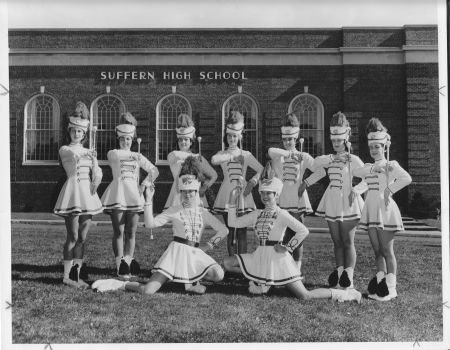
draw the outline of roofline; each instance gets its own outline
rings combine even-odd
[[[135,31],[148,32],[169,31],[173,32],[180,31],[197,31],[201,32],[214,31],[240,31],[244,32],[255,31],[302,31],[335,31],[359,29],[386,30],[409,28],[422,28],[426,27],[437,28],[438,24],[418,24],[416,25],[390,26],[354,26],[356,27],[349,26],[328,28],[324,27],[309,28],[307,27],[301,28],[297,27],[257,28],[181,28],[8,28],[8,32],[18,31],[53,32],[61,31],[72,32],[92,32],[96,31],[109,32],[128,32]]]

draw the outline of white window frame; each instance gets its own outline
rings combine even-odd
[[[248,149],[246,150],[251,151],[254,156],[258,159],[259,153],[259,109],[258,105],[253,97],[247,94],[243,93],[237,93],[228,97],[224,102],[222,106],[222,150],[226,149],[223,141],[225,134],[225,123],[228,117],[226,107],[228,105],[229,101],[237,97],[242,97],[246,98],[250,100],[252,104],[252,106],[255,110],[255,121],[256,129],[252,129],[248,128],[249,124],[246,121],[244,116],[244,138],[246,133],[251,132],[255,132],[255,153],[253,153],[253,150]]]
[[[92,130],[92,126],[97,126],[94,122],[94,106],[99,103],[97,102],[103,98],[108,97],[112,98],[117,99],[122,107],[122,111],[119,110],[119,117],[120,119],[120,114],[126,112],[127,110],[126,106],[123,100],[118,95],[109,93],[107,93],[96,97],[92,102],[90,108],[90,122],[89,143],[89,147],[91,146],[93,141],[92,138],[93,137]],[[101,165],[107,165],[108,163],[107,159],[98,159],[98,163]],[[114,124],[112,131],[110,131],[114,133],[114,138],[115,136],[115,132],[114,130],[115,126]],[[96,136],[96,140],[98,141],[98,133]],[[106,150],[106,154],[108,151],[110,150]],[[97,133],[99,132],[97,128]]]
[[[55,166],[59,165],[59,158],[58,153],[61,146],[61,111],[59,103],[57,99],[53,96],[47,93],[40,93],[32,96],[26,103],[24,109],[24,116],[23,139],[23,152],[22,165],[50,165]],[[56,105],[57,109],[56,116],[54,113],[51,120],[53,121],[57,118],[58,129],[48,129],[51,130],[57,130],[58,136],[57,138],[58,142],[58,148],[56,151],[56,160],[27,160],[27,148],[28,144],[27,133],[27,125],[29,116],[28,113],[29,104],[34,100],[40,97],[47,97],[51,99]],[[44,130],[42,129],[35,129],[38,130]]]
[[[167,99],[171,97],[176,97],[180,98],[186,102],[188,111],[181,111],[175,115],[178,119],[178,115],[182,113],[187,113],[192,119],[192,108],[191,104],[188,99],[184,96],[178,93],[173,93],[163,96],[158,102],[156,108],[156,133],[155,138],[156,142],[155,151],[155,165],[169,165],[168,159],[160,159],[159,154],[159,140],[160,122],[161,106],[163,102]],[[166,130],[172,130],[175,135],[175,128],[171,129],[163,129]],[[175,124],[176,126],[176,119]]]
[[[325,152],[325,136],[324,113],[324,109],[323,104],[320,99],[316,96],[312,94],[308,93],[301,93],[303,94],[296,95],[291,101],[288,108],[288,113],[294,113],[297,117],[299,121],[300,125],[300,137],[302,134],[302,130],[313,131],[317,131],[322,132],[323,137],[321,146],[322,148],[322,152]],[[318,110],[319,115],[315,118],[321,118],[316,125],[322,124],[322,129],[316,128],[318,129],[303,129],[301,125],[302,125],[302,120],[301,115],[297,112],[293,110],[293,106],[296,100],[302,97],[307,97],[312,99],[317,102]],[[311,156],[315,157],[321,155],[320,153],[315,155],[311,154]]]

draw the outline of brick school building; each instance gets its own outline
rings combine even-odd
[[[280,128],[282,117],[293,110],[300,120],[305,150],[314,156],[332,152],[329,136],[329,120],[336,111],[344,111],[352,126],[351,140],[354,151],[364,162],[371,162],[364,130],[369,118],[379,117],[392,135],[391,158],[396,160],[412,175],[413,183],[395,196],[403,212],[431,216],[440,203],[439,105],[437,25],[411,26],[399,27],[352,27],[325,29],[283,29],[69,30],[9,30],[10,61],[10,150],[11,198],[13,211],[51,211],[66,177],[58,159],[58,148],[64,144],[67,114],[72,112],[77,101],[83,101],[90,109],[91,125],[97,126],[96,147],[104,175],[99,191],[100,196],[112,178],[106,160],[107,151],[116,147],[114,128],[122,111],[130,111],[138,120],[138,136],[142,139],[141,152],[159,167],[160,175],[156,183],[155,212],[162,209],[173,181],[166,155],[176,147],[175,128],[176,117],[181,113],[189,113],[195,122],[198,136],[202,136],[201,153],[208,159],[223,147],[224,120],[232,110],[239,110],[245,117],[244,148],[251,151],[264,165],[268,147],[281,146]],[[327,183],[323,180],[308,190],[315,209]],[[223,177],[218,166],[219,179],[209,196],[211,202]]]

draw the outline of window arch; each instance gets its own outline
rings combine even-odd
[[[60,120],[60,107],[58,101],[50,95],[46,94],[39,94],[34,96],[25,104],[24,113],[24,136],[23,159],[23,164],[58,164],[58,153],[61,141]]]
[[[116,142],[115,128],[119,121],[120,115],[126,111],[126,107],[122,100],[118,96],[111,94],[106,94],[98,97],[92,102],[90,116],[91,126],[97,126],[96,139],[96,143],[95,147],[97,151],[97,156],[99,161],[106,161],[108,151],[115,148]],[[90,136],[89,144],[92,145],[92,132]]]
[[[258,156],[258,108],[255,100],[248,95],[241,93],[230,96],[224,103],[222,109],[222,140],[225,134],[225,122],[232,111],[238,111],[244,116],[245,130],[242,140],[242,148],[249,151],[257,158]]]
[[[295,96],[289,106],[288,112],[293,113],[298,117],[300,124],[300,137],[304,137],[303,151],[308,153],[313,157],[324,154],[324,109],[322,103],[316,96],[306,93]]]
[[[167,156],[173,149],[174,144],[176,143],[176,135],[175,130],[178,116],[183,113],[187,114],[192,117],[192,109],[188,100],[183,96],[179,94],[171,94],[163,97],[158,103],[156,109],[156,164],[167,164]]]

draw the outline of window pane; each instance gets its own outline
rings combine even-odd
[[[55,99],[48,95],[41,94],[32,98],[27,104],[25,119],[26,119],[26,131],[25,135],[26,139],[24,143],[25,151],[25,162],[30,161],[52,161],[56,162],[58,159],[58,152],[60,145],[60,112],[58,103]]]
[[[187,114],[191,117],[191,107],[187,99],[180,95],[173,94],[166,97],[160,101],[157,109],[158,113],[157,120],[158,118],[157,129],[157,161],[166,161],[169,153],[174,150],[176,143],[176,135],[175,130],[178,116],[181,114]]]
[[[303,151],[304,151],[315,157],[324,153],[324,140],[323,117],[323,110],[320,101],[315,96],[307,94],[296,96],[292,101],[289,108],[289,113],[293,112],[298,117],[300,124],[300,136],[305,139],[303,147]]]
[[[93,103],[91,120],[93,126],[97,126],[96,141],[96,145],[97,155],[99,160],[107,160],[107,155],[108,151],[116,147],[116,141],[115,128],[119,123],[120,115],[126,111],[125,105],[123,103],[120,99],[113,95],[108,94],[100,97]]]

